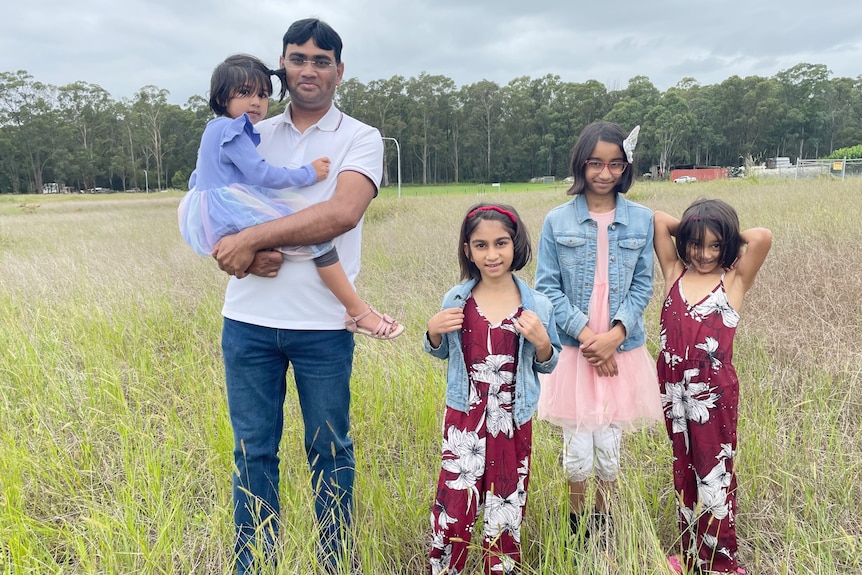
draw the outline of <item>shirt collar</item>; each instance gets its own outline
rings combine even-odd
[[[319,130],[327,132],[334,132],[338,130],[342,122],[344,114],[333,104],[332,104],[326,113],[315,125]],[[281,117],[281,122],[294,126],[290,114],[290,106],[288,103]]]

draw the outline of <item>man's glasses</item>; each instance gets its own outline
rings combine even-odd
[[[619,175],[623,173],[628,166],[627,162],[620,160],[616,160],[609,162],[603,162],[591,159],[585,161],[584,164],[587,169],[594,172],[601,172],[606,166],[612,175]]]
[[[329,60],[319,59],[308,59],[300,57],[290,57],[286,59],[286,67],[288,68],[297,70],[304,69],[307,64],[311,64],[313,69],[321,71],[325,71],[330,69],[335,66],[335,63]]]

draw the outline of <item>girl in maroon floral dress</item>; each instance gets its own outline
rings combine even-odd
[[[444,295],[442,310],[429,319],[423,347],[437,358],[448,359],[446,406],[443,429],[442,462],[431,518],[432,534],[429,568],[432,575],[458,575],[464,572],[467,554],[478,513],[484,509],[484,528],[481,533],[485,573],[513,573],[520,560],[521,524],[525,507],[531,456],[532,435],[531,420],[538,401],[539,389],[538,372],[549,373],[556,365],[561,345],[554,325],[552,302],[512,274],[529,263],[531,252],[529,236],[517,212],[511,206],[480,204],[470,209],[462,224],[458,252],[463,282]]]
[[[654,248],[665,280],[665,298],[661,314],[661,348],[658,361],[658,376],[667,429],[674,454],[673,472],[681,534],[682,560],[677,556],[669,557],[670,567],[679,572],[710,573],[745,573],[737,562],[735,475],[734,468],[737,440],[739,384],[732,362],[733,341],[744,296],[751,286],[771,247],[771,232],[764,228],[753,228],[740,233],[737,214],[731,206],[719,200],[698,200],[687,209],[680,221],[660,211],[655,212]]]

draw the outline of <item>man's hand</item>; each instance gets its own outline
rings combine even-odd
[[[217,260],[220,269],[225,272],[238,278],[243,278],[249,274],[249,268],[251,267],[256,255],[256,250],[245,241],[243,231],[239,233],[222,237],[216,244],[211,255]]]
[[[283,256],[281,252],[274,250],[264,250],[256,253],[253,261],[247,272],[252,275],[270,278],[276,277],[280,269],[283,262]]]

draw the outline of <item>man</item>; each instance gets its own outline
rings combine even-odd
[[[335,90],[342,80],[341,38],[329,25],[315,18],[294,22],[284,36],[279,64],[285,73],[290,102],[284,114],[256,124],[261,136],[259,151],[266,160],[277,165],[299,166],[324,155],[332,159],[329,178],[302,191],[314,204],[301,212],[224,237],[212,252],[222,270],[234,276],[228,284],[223,310],[224,320],[222,339],[229,411],[234,435],[236,472],[233,477],[234,518],[237,530],[237,562],[240,575],[252,569],[253,559],[270,550],[279,530],[279,460],[277,452],[282,433],[287,368],[292,364],[305,430],[305,446],[311,468],[322,560],[330,568],[342,558],[342,544],[351,520],[355,459],[349,432],[350,379],[354,346],[353,334],[345,330],[344,308],[321,281],[312,261],[283,263],[280,253],[264,251],[284,245],[309,245],[333,239],[346,273],[353,282],[359,270],[362,220],[366,208],[377,193],[382,174],[383,146],[379,131],[341,113],[333,104]]]

